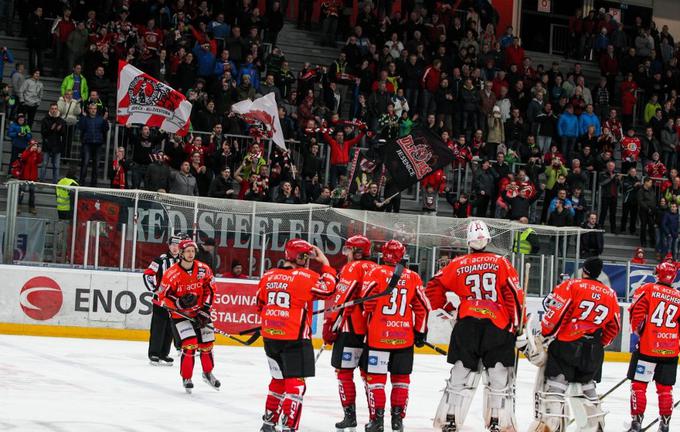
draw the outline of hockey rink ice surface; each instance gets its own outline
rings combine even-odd
[[[200,361],[196,362],[193,394],[186,394],[181,385],[177,357],[173,367],[152,367],[146,359],[147,343],[137,342],[0,335],[0,342],[3,352],[0,362],[2,385],[0,392],[0,431],[52,432],[162,432],[259,431],[269,375],[263,348],[216,346],[214,375],[223,382],[221,390],[216,392],[200,379]],[[416,355],[405,427],[406,431],[432,431],[432,421],[449,368],[442,355]],[[330,352],[324,352],[319,361],[316,378],[309,378],[300,430],[306,432],[335,432],[334,423],[342,418],[334,372],[330,365]],[[533,390],[536,368],[523,359],[519,367],[517,391],[517,417],[520,431],[526,431],[533,417]],[[628,397],[630,388],[626,383],[605,399],[604,406],[610,413],[607,417],[606,431],[622,431],[629,418]],[[627,363],[606,363],[603,381],[597,389],[601,395],[626,375]],[[481,416],[482,405],[480,385],[463,431],[483,431]],[[357,381],[359,432],[367,420],[367,410],[362,384]],[[646,424],[657,415],[655,389],[649,385]],[[680,430],[680,415],[676,414],[671,422],[671,430]],[[680,397],[680,390],[676,387],[674,397]],[[386,430],[389,431],[389,414],[386,418]]]

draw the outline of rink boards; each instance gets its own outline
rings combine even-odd
[[[153,295],[145,289],[141,273],[137,273],[4,265],[0,265],[0,279],[5,281],[0,289],[0,333],[33,335],[133,340],[146,340],[151,316]],[[258,281],[239,279],[229,279],[217,278],[216,283],[216,292],[212,315],[216,326],[225,332],[234,333],[258,326],[260,322],[256,309],[255,294]],[[628,361],[631,337],[626,304],[621,303],[622,331],[607,353],[607,360]],[[431,316],[429,324],[428,340],[446,348],[452,327],[446,322]],[[323,315],[315,315],[312,327],[316,345],[320,345]],[[529,297],[527,301],[527,312],[542,314],[542,299]],[[218,337],[218,343],[233,344],[229,339]],[[323,308],[323,302],[317,302],[314,309]],[[426,348],[422,352],[433,353]]]

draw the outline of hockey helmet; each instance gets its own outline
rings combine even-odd
[[[668,252],[665,257],[664,256],[663,262],[672,263],[674,263],[674,260],[672,252]]]
[[[596,257],[589,257],[584,261],[582,270],[585,275],[593,279],[597,279],[601,273],[603,268],[603,262],[600,258]]]
[[[677,270],[676,266],[674,264],[666,262],[662,262],[656,266],[655,270],[655,274],[658,282],[662,284],[670,286],[676,278]]]
[[[371,243],[369,239],[362,235],[356,235],[351,237],[346,241],[344,246],[345,248],[360,249],[362,253],[364,258],[366,258],[370,256]]]
[[[187,238],[180,241],[179,246],[180,252],[183,252],[186,248],[193,247],[197,252],[198,248],[197,245],[191,238]]]
[[[399,263],[403,258],[405,253],[405,249],[404,245],[400,242],[396,240],[390,240],[384,244],[382,248],[383,260],[385,263],[389,263],[394,264]]]
[[[285,259],[292,262],[296,261],[301,254],[305,254],[308,256],[304,258],[307,259],[313,250],[313,246],[305,240],[299,239],[292,239],[287,242],[285,246]]]
[[[491,236],[488,227],[485,222],[478,220],[474,220],[469,223],[467,230],[467,244],[471,249],[479,251],[485,249],[491,239]]]

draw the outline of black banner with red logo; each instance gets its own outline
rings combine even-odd
[[[446,144],[435,134],[424,128],[420,127],[412,130],[411,134],[397,139],[387,144],[383,150],[383,162],[387,170],[400,190],[406,189],[435,171],[451,163],[454,158],[453,154]]]

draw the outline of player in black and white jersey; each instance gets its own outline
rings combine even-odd
[[[181,240],[188,238],[188,235],[181,233],[176,233],[169,238],[168,245],[168,252],[162,254],[153,260],[143,274],[144,283],[147,289],[154,293],[154,301],[150,329],[150,333],[148,353],[150,364],[155,366],[160,365],[172,366],[173,360],[169,355],[171,343],[174,333],[173,325],[168,312],[156,303],[159,287],[164,273],[173,265],[179,261],[179,244]]]

